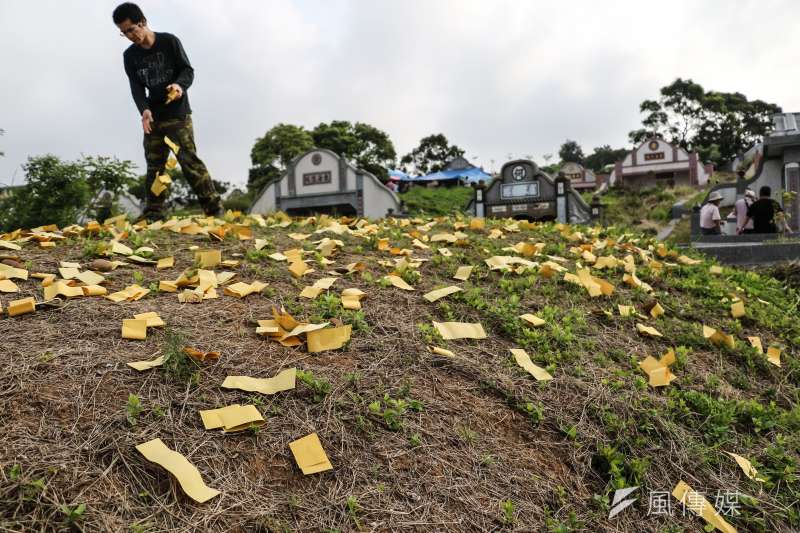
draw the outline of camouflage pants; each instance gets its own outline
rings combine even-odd
[[[221,207],[220,196],[215,190],[212,180],[205,165],[197,156],[191,114],[182,119],[171,119],[153,122],[151,134],[145,134],[143,144],[147,166],[145,215],[158,216],[163,214],[166,191],[158,197],[151,192],[151,187],[157,175],[165,172],[165,165],[171,151],[164,140],[165,135],[179,147],[176,157],[180,165],[183,175],[198,198],[206,214],[216,214]]]

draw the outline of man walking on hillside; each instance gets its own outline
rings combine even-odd
[[[145,217],[150,221],[164,218],[164,195],[156,195],[150,190],[157,175],[164,173],[170,149],[163,138],[167,137],[178,146],[176,155],[184,176],[194,191],[207,215],[219,215],[222,210],[221,201],[206,167],[197,155],[194,140],[191,112],[187,92],[193,80],[194,72],[179,39],[171,34],[151,31],[142,11],[136,4],[126,2],[118,6],[113,13],[113,20],[123,35],[133,43],[124,51],[124,67],[129,79],[132,96],[140,114],[144,133],[144,148],[147,165]]]

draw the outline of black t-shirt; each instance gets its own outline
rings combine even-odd
[[[140,114],[146,109],[150,109],[156,121],[175,118],[182,118],[191,112],[187,91],[193,80],[194,72],[179,39],[172,34],[156,32],[154,45],[149,50],[133,43],[124,53],[124,67],[129,79],[132,96]],[[166,105],[167,92],[166,87],[174,82],[184,88],[182,97]]]
[[[774,219],[777,212],[783,211],[778,203],[769,198],[761,198],[749,206],[747,212],[747,216],[753,220],[754,229],[754,233],[777,233],[777,227]]]

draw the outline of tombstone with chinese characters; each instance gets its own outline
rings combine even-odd
[[[495,178],[489,185],[476,187],[474,197],[467,208],[475,216],[481,217],[525,219],[530,220],[556,220],[566,223],[588,223],[598,219],[601,213],[599,205],[589,206],[571,186],[569,179],[562,175],[554,179],[539,169],[533,161],[525,160],[517,160],[506,163],[502,168],[499,177]]]
[[[332,151],[324,149],[314,149],[294,159],[280,178],[269,182],[257,196],[250,209],[251,213],[265,214],[281,211],[293,216],[316,214],[359,216],[378,218],[399,214],[401,210],[401,203],[396,194],[385,186],[372,174],[356,167]]]
[[[572,162],[567,162],[561,167],[560,171],[566,178],[570,180],[572,188],[578,191],[594,191],[603,184],[591,169],[588,169],[578,163]]]

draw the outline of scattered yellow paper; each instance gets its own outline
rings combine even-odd
[[[401,277],[394,275],[388,275],[383,279],[388,279],[392,285],[398,288],[409,291],[414,291],[415,289],[406,282]]]
[[[160,270],[174,267],[174,256],[169,256],[171,257],[167,257],[159,259],[156,266],[157,270]]]
[[[433,321],[433,325],[443,339],[448,340],[467,338],[472,339],[483,339],[487,336],[481,324],[477,323],[445,322],[439,322]]]
[[[719,346],[724,345],[730,348],[734,348],[735,344],[733,336],[726,334],[719,330],[703,325],[703,336],[713,344]]]
[[[136,284],[134,284],[121,291],[116,292],[104,297],[116,303],[123,301],[135,301],[140,299],[151,291]]]
[[[339,326],[341,327],[318,329],[307,332],[306,337],[308,345],[308,349],[309,353],[314,353],[322,351],[340,349],[351,337],[352,325]]]
[[[49,301],[60,295],[69,298],[84,296],[86,294],[81,287],[74,287],[69,285],[63,281],[58,281],[50,285],[44,287],[44,300]]]
[[[749,460],[741,456],[731,452],[724,452],[728,455],[733,458],[740,467],[747,477],[753,480],[761,482],[765,482],[766,480],[762,478],[758,477],[758,473]]]
[[[184,492],[191,498],[199,503],[203,503],[217,496],[220,492],[205,485],[199,472],[183,455],[168,448],[159,438],[137,445],[136,449],[148,460],[159,465],[174,475]]]
[[[115,254],[125,255],[128,256],[133,255],[133,250],[127,246],[115,240],[111,242],[111,252]]]
[[[453,286],[447,287],[431,291],[422,296],[429,302],[434,302],[437,300],[454,293],[462,291],[461,287]]]
[[[35,307],[36,303],[34,297],[29,297],[23,299],[15,300],[8,303],[7,313],[9,317],[35,312]]]
[[[358,310],[362,308],[361,301],[367,294],[356,288],[349,288],[342,291],[341,298],[342,305],[344,309],[353,310]]]
[[[146,320],[146,327],[161,327],[165,325],[164,321],[160,317],[157,312],[144,312],[146,313],[135,314],[133,319],[142,320]]]
[[[217,249],[209,249],[207,250],[200,250],[195,253],[195,261],[199,263],[199,268],[212,268],[218,265],[222,261],[221,250]]]
[[[780,354],[781,356],[781,349],[777,347],[771,346],[767,350],[767,358],[770,363],[776,366],[781,367]]]
[[[618,310],[620,315],[624,317],[633,316],[635,312],[635,310],[634,306],[631,306],[618,304]]]
[[[290,448],[299,468],[300,468],[304,475],[308,475],[333,469],[316,432],[309,435],[289,443]]]
[[[298,279],[311,270],[305,262],[301,261],[294,261],[296,262],[291,262],[288,268],[293,277]]]
[[[722,267],[717,265],[712,265],[709,270],[710,274],[717,275],[719,275],[723,273]]]
[[[527,371],[538,381],[547,381],[553,379],[552,377],[545,369],[538,366],[531,361],[529,354],[523,349],[510,349],[518,365]]]
[[[653,307],[652,307],[650,311],[650,315],[654,318],[658,318],[664,314],[664,310],[662,306],[661,306],[657,301]]]
[[[164,136],[164,141],[167,145],[172,151],[177,157],[180,147],[171,140],[168,136]]]
[[[315,299],[324,290],[319,287],[310,286],[306,286],[298,296],[309,299]]]
[[[72,267],[59,267],[59,274],[63,279],[68,280],[76,278],[80,273],[78,268]]]
[[[19,291],[18,287],[13,281],[9,280],[0,280],[0,292],[7,293],[14,293]]]
[[[122,324],[122,338],[126,339],[141,340],[147,339],[146,338],[147,319],[123,319]]]
[[[163,365],[164,360],[164,356],[160,356],[152,360],[146,361],[142,361],[130,362],[126,365],[133,368],[138,371],[142,371],[154,368]]]
[[[236,432],[245,430],[254,427],[259,427],[265,425],[265,420],[254,404],[244,405],[235,404],[223,408],[201,411],[200,413],[205,429],[216,429],[221,428],[226,432]]]
[[[105,287],[97,285],[89,285],[80,287],[82,291],[84,296],[102,296],[107,294],[107,290]]]
[[[747,338],[753,348],[755,348],[759,354],[763,354],[764,353],[760,337],[756,336],[751,336]]]
[[[85,271],[76,275],[74,279],[77,279],[86,285],[99,285],[105,281],[104,277],[92,271]]]
[[[243,298],[253,293],[260,293],[268,285],[259,281],[255,281],[250,284],[239,282],[229,286],[226,286],[224,290],[224,294],[241,298]]]
[[[746,312],[745,311],[744,302],[740,301],[734,302],[731,306],[731,314],[733,318],[739,318],[745,316]]]
[[[453,278],[457,280],[464,281],[468,280],[474,267],[472,266],[459,266]]]
[[[658,360],[650,356],[639,363],[640,368],[649,376],[649,384],[653,387],[659,387],[667,385],[677,378],[670,370],[669,366],[674,363],[676,359],[674,351],[671,349]]]
[[[637,329],[640,333],[650,335],[650,336],[661,337],[662,335],[656,328],[650,327],[640,323],[637,323],[636,326]]]
[[[705,498],[701,493],[694,491],[685,481],[680,481],[673,490],[672,495],[686,507],[699,516],[701,516],[707,523],[712,525],[723,533],[737,533],[737,530],[729,524],[721,517],[713,506]]]
[[[295,388],[296,380],[296,368],[291,368],[282,371],[272,378],[254,378],[246,376],[227,376],[221,386],[225,388],[243,390],[250,392],[257,392],[269,395],[279,392]]]
[[[439,355],[450,357],[456,357],[455,353],[449,350],[442,348],[434,346],[428,346],[429,351],[432,353]]]
[[[546,321],[535,315],[529,313],[525,313],[527,314],[520,315],[519,319],[520,318],[527,322],[535,327],[538,327],[546,324]]]

